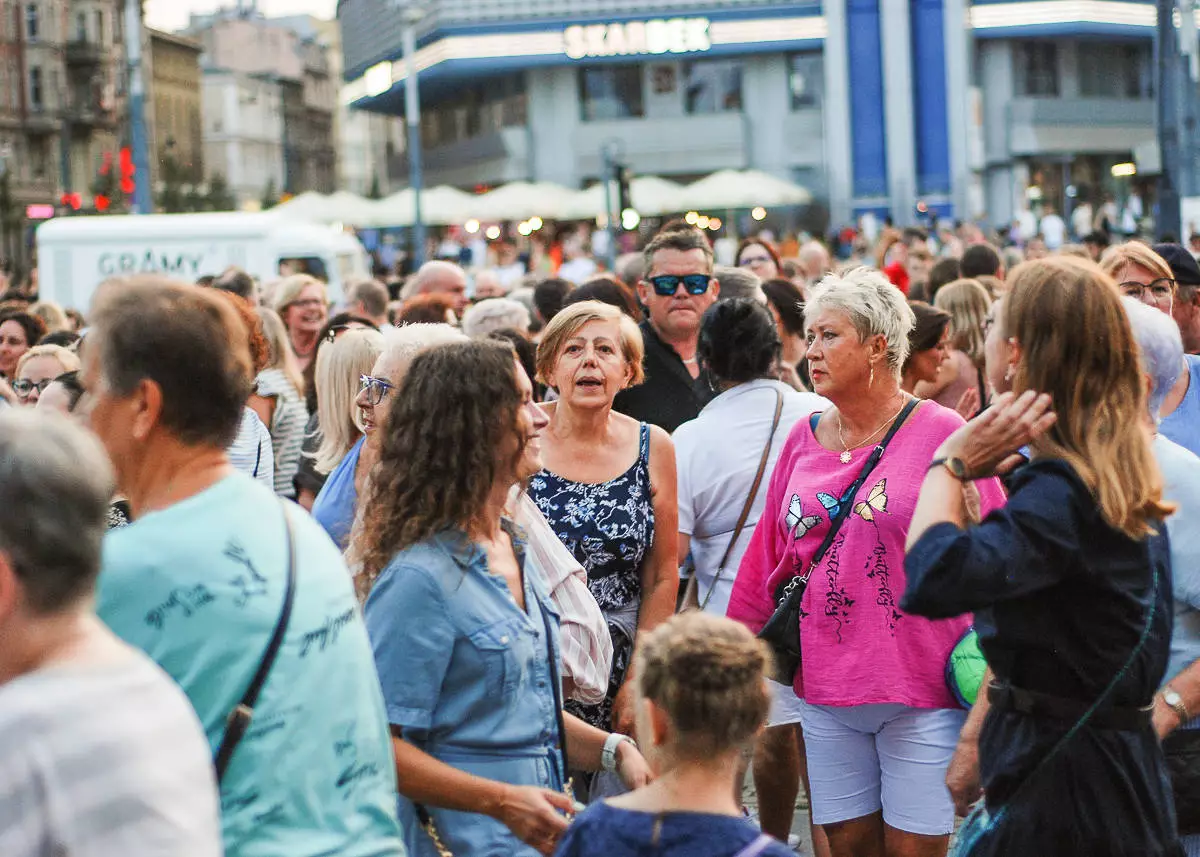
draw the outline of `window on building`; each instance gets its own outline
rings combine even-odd
[[[106,44],[105,37],[105,29],[104,27],[105,19],[103,11],[97,10],[94,14],[94,37],[96,42],[101,45]]]
[[[1058,97],[1060,88],[1057,45],[1051,42],[1036,41],[1018,43],[1015,60],[1016,84],[1015,88],[1018,96],[1043,97]]]
[[[728,112],[739,112],[742,108],[742,82],[743,70],[741,62],[734,60],[706,60],[684,63],[683,68],[685,110],[686,114],[708,114]]]
[[[88,42],[87,23],[86,13],[81,12],[76,15],[75,28],[75,34],[74,39],[78,42]]]
[[[1080,95],[1086,97],[1129,98],[1146,98],[1151,96],[1153,72],[1149,46],[1129,44],[1113,44],[1081,42],[1078,46]]]
[[[791,109],[796,110],[819,107],[822,105],[825,85],[824,78],[823,53],[818,52],[793,55],[790,59],[789,84],[791,100]]]
[[[26,28],[27,38],[32,41],[38,39],[40,26],[40,15],[38,3],[31,2],[26,5]]]
[[[43,96],[43,80],[41,68],[35,66],[30,68],[30,104],[32,109],[39,111],[43,109],[44,105]]]
[[[639,64],[627,65],[610,65],[579,68],[579,90],[583,121],[595,121],[640,117],[644,116],[643,66]]]

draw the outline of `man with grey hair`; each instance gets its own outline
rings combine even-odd
[[[7,857],[39,857],[47,854],[218,857],[221,853],[219,813],[208,743],[186,696],[148,657],[121,641],[97,620],[92,606],[114,477],[98,441],[64,416],[31,407],[0,412],[0,602],[0,853]]]
[[[351,281],[347,284],[345,294],[345,307],[348,312],[371,321],[378,329],[382,330],[389,326],[387,313],[389,296],[386,285],[376,280],[363,278]]]
[[[520,302],[507,298],[489,298],[470,306],[462,316],[462,331],[470,338],[483,338],[495,331],[505,329],[515,330],[522,334],[528,334],[531,321],[529,312]]]
[[[456,264],[447,261],[436,260],[427,262],[411,277],[402,290],[401,298],[405,300],[418,295],[434,293],[443,293],[449,295],[453,301],[455,314],[460,316],[468,303],[467,292],[467,278],[463,269]]]
[[[1169,537],[1175,610],[1170,659],[1161,692],[1155,697],[1153,719],[1155,729],[1170,759],[1172,746],[1195,747],[1200,737],[1200,617],[1200,458],[1157,431],[1161,407],[1183,369],[1183,347],[1178,327],[1170,316],[1132,297],[1123,297],[1123,302],[1140,349],[1149,387],[1147,420],[1154,431],[1153,450],[1164,480],[1163,498],[1177,506],[1177,512],[1165,520]],[[1181,837],[1187,854],[1200,854],[1200,834]]]
[[[833,268],[832,258],[827,248],[819,241],[809,240],[800,246],[797,257],[803,271],[805,278],[810,285],[818,282],[827,274],[832,272]]]
[[[720,300],[727,300],[735,298],[746,298],[755,300],[761,303],[766,303],[766,297],[761,288],[762,282],[761,278],[750,270],[736,267],[718,265],[714,269],[714,275],[720,285]]]

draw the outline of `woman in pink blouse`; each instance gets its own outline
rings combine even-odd
[[[808,756],[814,822],[824,827],[834,856],[939,857],[946,853],[955,810],[943,779],[965,716],[943,681],[947,656],[970,624],[970,616],[936,622],[903,613],[897,605],[904,590],[904,545],[920,486],[940,443],[964,422],[954,411],[925,400],[909,412],[875,468],[849,502],[851,510],[813,572],[801,603],[800,637],[803,658],[794,680]],[[807,569],[868,457],[913,398],[899,386],[914,317],[902,294],[874,269],[861,268],[823,279],[806,306],[807,353],[814,390],[835,406],[798,423],[789,436],[769,484],[765,510],[736,577],[728,615],[759,631],[772,613],[782,586]],[[999,483],[992,479],[970,490],[969,504],[984,513],[1004,501]]]

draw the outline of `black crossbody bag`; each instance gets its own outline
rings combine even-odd
[[[804,572],[780,583],[775,593],[776,605],[775,610],[757,636],[769,645],[773,654],[772,678],[780,684],[791,686],[802,658],[799,638],[800,606],[810,577],[829,549],[842,525],[851,512],[854,499],[869,476],[878,464],[890,442],[918,404],[918,400],[913,398],[901,411],[886,434],[870,454],[857,477],[840,498],[838,512],[824,538]]]
[[[225,734],[214,759],[217,783],[220,784],[235,750],[249,728],[259,696],[281,649],[289,623],[293,605],[296,585],[296,566],[295,533],[285,505],[281,503],[287,535],[287,579],[281,610],[271,637],[256,671],[242,698],[227,717]]]

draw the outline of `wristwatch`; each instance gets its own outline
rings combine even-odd
[[[935,459],[930,464],[928,470],[932,470],[937,467],[944,467],[954,478],[964,482],[972,480],[968,474],[966,466],[962,459],[955,457],[944,457]]]
[[[603,771],[614,773],[617,769],[617,750],[621,744],[627,742],[636,748],[636,742],[630,736],[615,732],[608,735],[601,752],[601,766]]]
[[[1164,702],[1172,709],[1179,719],[1181,724],[1185,724],[1191,720],[1191,716],[1181,696],[1173,689],[1169,685],[1163,688],[1160,694]]]

